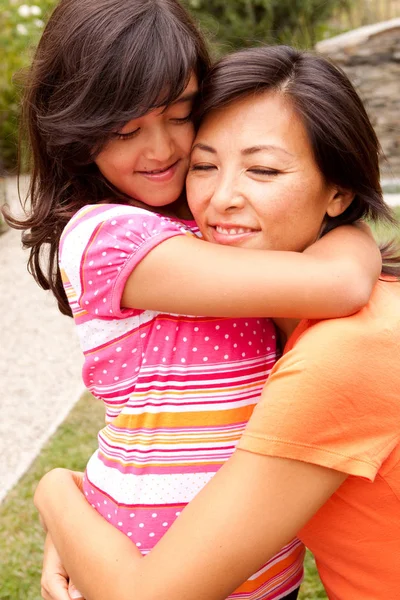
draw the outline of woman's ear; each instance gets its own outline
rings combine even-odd
[[[336,217],[343,213],[349,206],[353,200],[355,195],[352,191],[349,190],[336,188],[336,190],[329,203],[326,212],[329,217]]]

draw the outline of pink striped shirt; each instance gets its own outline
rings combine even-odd
[[[276,359],[275,329],[270,319],[228,319],[187,316],[121,308],[121,296],[128,277],[139,262],[159,243],[176,235],[192,235],[196,224],[186,224],[130,205],[89,205],[79,211],[66,227],[60,245],[60,264],[65,288],[73,313],[84,356],[83,378],[88,389],[106,404],[106,425],[99,433],[97,450],[87,465],[84,490],[88,500],[105,518],[131,538],[144,555],[148,553],[188,503],[232,454],[259,397],[267,377]],[[300,584],[302,572],[303,546],[295,540],[237,591],[231,598],[245,597],[251,600],[281,598]]]

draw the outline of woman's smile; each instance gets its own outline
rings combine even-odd
[[[239,245],[251,236],[253,236],[260,233],[260,229],[234,224],[224,224],[222,225],[209,225],[208,228],[210,235],[206,238],[215,243],[229,245]]]

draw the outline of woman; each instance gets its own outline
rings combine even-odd
[[[388,277],[379,282],[367,307],[351,318],[300,322],[283,318],[276,322],[286,343],[284,357],[276,364],[235,454],[188,507],[144,561],[129,542],[86,505],[71,473],[59,469],[44,477],[36,494],[36,503],[66,568],[88,600],[165,598],[222,600],[296,534],[313,550],[330,599],[350,600],[396,598],[400,585],[398,565],[400,557],[400,437],[398,395],[400,375],[396,366],[400,337],[400,285]],[[206,240],[224,244],[302,252],[316,239],[340,223],[351,223],[367,214],[375,220],[392,218],[383,201],[379,185],[378,142],[359,98],[344,75],[324,60],[283,47],[251,49],[228,56],[214,67],[204,88],[203,110],[205,114],[194,145],[187,187],[190,207]],[[49,537],[47,571],[54,571],[56,556]],[[63,600],[62,592],[46,585],[45,598]],[[396,276],[395,256],[385,270]]]

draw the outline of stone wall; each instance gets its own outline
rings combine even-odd
[[[384,177],[400,177],[400,17],[386,22],[360,28],[327,40],[318,43],[316,47],[317,52],[331,59],[346,72],[358,91],[364,102],[378,136],[387,160],[382,162],[382,173]]]

